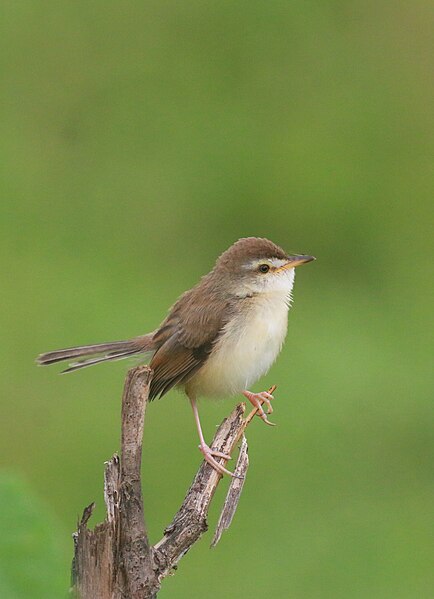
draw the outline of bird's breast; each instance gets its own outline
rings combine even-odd
[[[276,294],[251,298],[247,304],[242,306],[232,319],[227,323],[204,366],[196,373],[186,386],[186,391],[197,396],[222,396],[234,394],[248,388],[267,372],[281,350],[286,335],[287,327],[288,304],[286,295]]]

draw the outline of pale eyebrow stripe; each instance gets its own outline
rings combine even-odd
[[[279,268],[285,265],[287,262],[288,261],[276,258],[271,258],[273,259],[269,260],[270,263],[277,268]]]
[[[243,266],[246,269],[255,268],[259,266],[261,264],[266,263],[270,265],[275,268],[279,268],[287,263],[287,262],[288,261],[277,258],[265,258],[257,260],[253,260]]]

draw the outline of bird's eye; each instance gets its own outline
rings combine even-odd
[[[261,273],[266,273],[270,270],[270,266],[267,264],[260,264],[258,268]]]

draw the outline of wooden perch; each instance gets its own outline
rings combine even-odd
[[[97,525],[93,531],[87,528],[87,523],[92,514],[94,503],[86,507],[74,536],[74,557],[72,565],[72,585],[77,597],[81,599],[151,599],[156,597],[162,581],[176,566],[178,562],[207,529],[207,517],[209,506],[222,475],[218,473],[206,462],[202,463],[182,504],[169,526],[165,529],[163,538],[152,547],[149,542],[145,522],[141,486],[141,466],[142,444],[145,414],[152,372],[146,365],[129,370],[126,378],[122,402],[121,460],[116,454],[105,464],[104,495],[107,513],[104,522]],[[229,527],[236,509],[243,486],[248,466],[247,442],[244,436],[244,431],[257,412],[256,408],[244,419],[245,403],[240,403],[220,425],[211,444],[213,449],[229,454],[234,451],[238,442],[242,440],[240,453],[235,469],[237,477],[232,479],[212,543],[216,545],[223,531]],[[220,458],[221,463],[225,464],[226,460]]]

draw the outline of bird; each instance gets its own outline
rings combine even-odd
[[[271,403],[273,396],[267,391],[256,393],[249,390],[271,367],[281,350],[286,336],[288,315],[291,304],[296,267],[314,260],[313,255],[287,254],[282,248],[266,238],[246,237],[238,240],[219,256],[212,270],[200,279],[198,284],[181,295],[171,308],[160,326],[150,333],[126,340],[80,346],[52,351],[39,355],[36,360],[39,365],[47,365],[68,360],[68,367],[61,373],[67,373],[104,362],[117,360],[137,355],[150,360],[149,365],[153,372],[148,399],[162,398],[172,387],[183,391],[190,401],[199,438],[199,448],[206,462],[219,473],[235,476],[215,458],[230,459],[229,455],[212,449],[205,441],[200,421],[197,403],[198,398],[233,396],[240,393],[258,410],[258,414],[266,424],[273,425],[267,417],[273,410]],[[267,413],[263,410],[262,403],[267,407]]]

